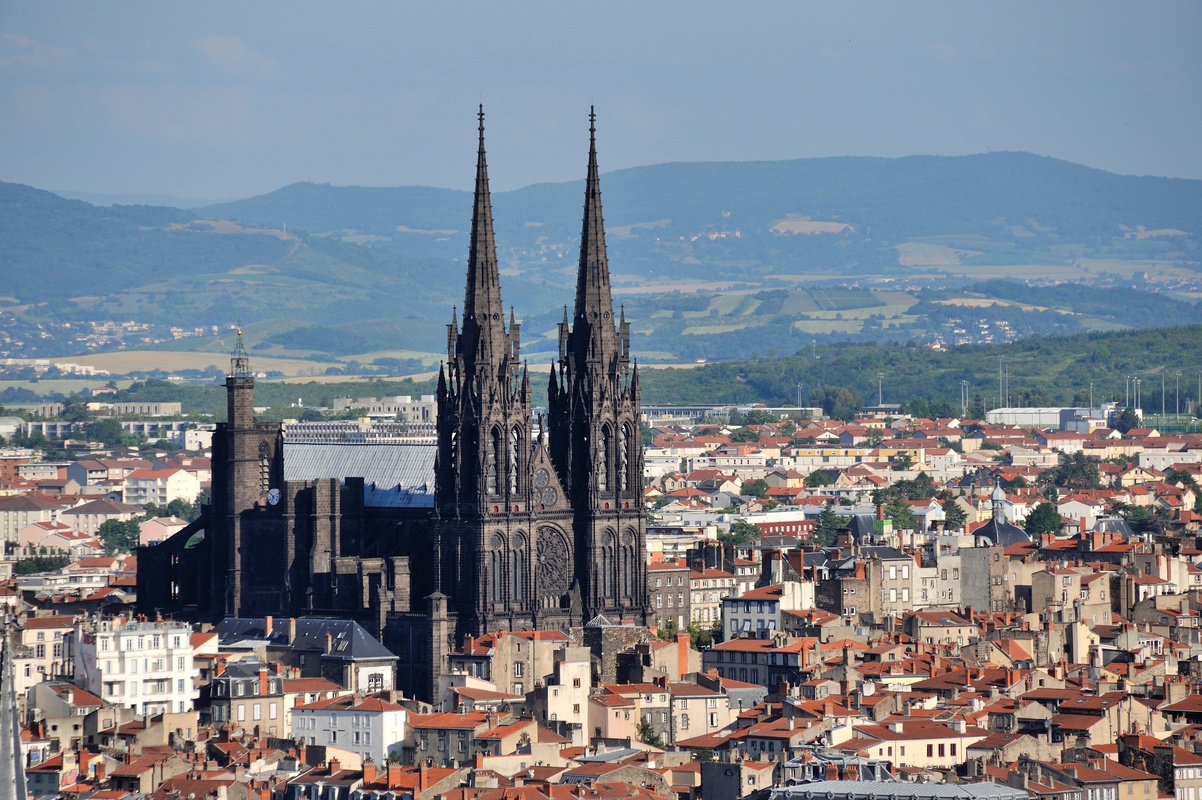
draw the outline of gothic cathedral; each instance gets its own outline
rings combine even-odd
[[[615,320],[609,282],[595,142],[595,118],[590,114],[590,146],[574,318],[560,323],[558,363],[551,369],[548,417],[533,427],[528,368],[520,363],[520,327],[511,314],[507,331],[502,303],[488,183],[481,110],[474,207],[462,325],[453,317],[448,329],[448,360],[438,380],[438,445],[434,518],[437,590],[447,595],[461,631],[568,627],[600,615],[644,621],[646,600],[645,533],[637,367],[630,362],[628,322]]]
[[[386,642],[412,672],[403,682],[420,698],[432,692],[442,655],[453,640],[488,631],[577,627],[597,617],[646,624],[647,601],[639,378],[630,358],[630,327],[612,308],[596,151],[595,116],[590,113],[590,144],[574,311],[559,324],[557,358],[551,369],[546,419],[534,420],[528,366],[521,361],[520,326],[503,308],[486,164],[482,110],[464,306],[448,325],[447,360],[438,375],[436,444],[291,444],[282,425],[253,418],[253,376],[240,340],[227,379],[228,415],[213,437],[213,500],[199,520],[159,545],[139,549],[138,610],[206,621],[232,616],[341,616],[354,618]]]

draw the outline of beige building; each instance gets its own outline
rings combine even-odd
[[[706,626],[713,625],[721,620],[721,605],[722,599],[732,593],[736,580],[733,574],[717,569],[707,568],[703,570],[694,570],[689,573],[690,595],[690,607],[691,621]]]

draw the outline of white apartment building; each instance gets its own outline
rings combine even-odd
[[[152,502],[161,507],[176,499],[194,502],[200,491],[200,484],[196,475],[181,469],[138,469],[126,476],[123,482],[125,503],[142,506]]]
[[[358,754],[361,759],[371,758],[376,764],[385,764],[391,752],[401,753],[407,729],[407,710],[391,700],[391,692],[383,692],[367,696],[347,695],[321,700],[293,707],[291,715],[291,737],[302,739],[306,744],[326,746]]]
[[[93,617],[77,623],[73,634],[72,651],[76,684],[106,701],[135,710],[138,714],[147,715],[191,710],[198,695],[196,684],[197,675],[190,641],[191,629],[188,625],[174,622],[126,622],[122,617],[107,619]]]

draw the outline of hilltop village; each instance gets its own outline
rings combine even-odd
[[[797,409],[643,408],[648,624],[599,614],[581,624],[542,630],[492,630],[454,642],[440,663],[435,696],[423,700],[405,693],[407,659],[351,618],[261,616],[195,625],[138,611],[135,545],[151,546],[185,528],[198,500],[213,478],[205,432],[154,430],[188,449],[95,449],[79,460],[49,462],[31,450],[6,450],[0,458],[0,526],[5,544],[0,600],[6,613],[16,723],[30,794],[83,798],[502,798],[965,797],[1073,800],[1195,800],[1202,785],[1202,550],[1201,435],[1166,435],[1152,428],[1114,429],[1116,409],[1004,410],[987,420],[914,419],[894,407],[869,409],[851,424],[811,417]],[[406,436],[366,417],[360,422],[286,424],[284,440],[316,441],[355,434],[364,441],[403,441]],[[345,408],[372,407],[428,425],[431,399],[344,400]],[[73,424],[15,420],[11,424],[60,435]]]

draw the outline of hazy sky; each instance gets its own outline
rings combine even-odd
[[[56,190],[234,199],[304,180],[345,185],[427,185],[469,189],[473,178],[477,102],[486,105],[490,173],[494,189],[584,178],[589,104],[596,103],[602,171],[669,161],[781,159],[837,155],[971,154],[991,150],[1026,150],[1120,173],[1202,178],[1202,2],[755,2],[349,2],[65,2],[0,0],[0,179]]]

